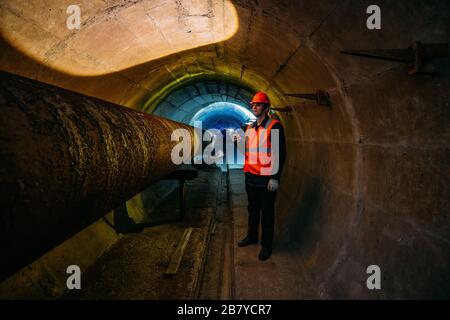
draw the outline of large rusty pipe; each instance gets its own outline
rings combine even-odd
[[[1,218],[0,225],[1,271],[0,280],[4,279],[84,228],[155,181],[174,170],[176,166],[171,160],[171,150],[175,143],[170,140],[173,129],[182,128],[188,129],[193,139],[193,128],[182,124],[28,79],[0,71],[0,182]]]

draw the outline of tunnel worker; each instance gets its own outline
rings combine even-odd
[[[245,238],[238,242],[238,247],[242,247],[252,244],[258,243],[258,232],[261,219],[262,231],[261,243],[262,247],[258,257],[262,261],[267,259],[271,256],[274,231],[275,211],[274,213],[276,195],[280,182],[280,176],[286,155],[285,138],[284,131],[280,121],[269,117],[270,101],[268,95],[263,92],[257,92],[251,100],[251,108],[257,120],[247,126],[245,132],[245,158],[244,167],[246,192],[248,197],[248,232]]]

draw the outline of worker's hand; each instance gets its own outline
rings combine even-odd
[[[277,191],[279,187],[279,183],[278,180],[274,179],[270,179],[268,185],[268,190],[271,191]]]
[[[206,164],[211,165],[221,160],[224,156],[224,154],[222,150],[216,150],[215,155],[211,155],[209,156],[205,155],[203,159]]]

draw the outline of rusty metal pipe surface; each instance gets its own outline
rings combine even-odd
[[[4,279],[92,223],[117,206],[175,169],[176,165],[171,160],[171,151],[176,142],[171,142],[171,132],[178,127],[188,129],[193,140],[193,128],[177,122],[154,116],[42,83],[0,71],[0,201],[1,205],[0,238],[1,257],[0,262],[0,280]]]

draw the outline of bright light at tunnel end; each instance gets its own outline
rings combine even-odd
[[[191,119],[190,124],[193,126],[196,121],[201,121],[203,128],[208,129],[214,128],[219,130],[226,129],[235,129],[240,127],[244,124],[247,124],[256,120],[255,115],[246,108],[237,104],[229,102],[215,102],[199,110]]]

